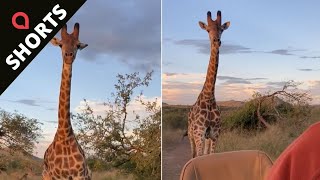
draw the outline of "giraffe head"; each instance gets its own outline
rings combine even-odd
[[[61,30],[61,40],[56,37],[54,37],[51,41],[52,44],[61,48],[62,53],[63,61],[68,64],[72,64],[76,56],[78,49],[82,50],[83,49],[89,45],[80,42],[79,39],[79,23],[75,23],[73,32],[70,35],[67,31],[67,25],[64,25]]]
[[[230,22],[227,22],[222,25],[221,24],[221,11],[217,11],[217,16],[216,20],[212,20],[211,12],[209,10],[207,13],[207,23],[209,24],[205,24],[204,22],[199,21],[199,23],[200,27],[208,32],[212,47],[219,47],[221,44],[221,36],[224,30],[228,29],[229,25],[230,27]]]

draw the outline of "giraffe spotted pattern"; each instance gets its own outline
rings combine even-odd
[[[231,22],[227,22],[221,25],[221,13],[219,10],[217,13],[217,20],[212,20],[210,11],[208,11],[207,15],[207,19],[208,25],[200,21],[199,24],[201,28],[207,31],[209,35],[210,43],[211,50],[210,59],[207,71],[206,79],[202,90],[193,106],[192,106],[188,115],[188,130],[187,135],[188,135],[191,146],[192,157],[202,156],[204,154],[214,153],[215,149],[221,129],[221,124],[220,111],[216,103],[215,94],[215,84],[216,80],[219,61],[219,48],[221,44],[220,40],[222,32],[228,28]]]
[[[79,24],[75,23],[73,34],[68,34],[66,24],[61,30],[61,35],[62,39],[53,38],[51,42],[55,45],[61,47],[63,61],[63,65],[61,81],[59,101],[58,118],[58,127],[53,141],[47,149],[44,155],[44,160],[42,178],[44,180],[56,180],[60,179],[67,180],[91,180],[91,172],[86,163],[85,153],[77,141],[73,131],[70,119],[70,96],[71,86],[72,68],[72,64],[75,60],[77,51],[85,48],[88,44],[84,44],[79,41]]]

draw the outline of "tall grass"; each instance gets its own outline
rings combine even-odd
[[[127,174],[121,172],[116,170],[111,170],[113,171],[107,171],[93,172],[93,175],[92,179],[95,180],[134,180],[134,179],[133,175]],[[13,172],[9,174],[2,172],[0,174],[0,180],[19,180],[25,173],[26,172],[18,171],[17,172]],[[40,175],[28,175],[27,178],[29,180],[40,180],[42,179]]]
[[[231,126],[229,126],[224,123],[222,124],[226,125],[223,130],[219,137],[217,147],[217,152],[223,152],[241,150],[260,150],[266,152],[274,161],[281,154],[288,145],[300,135],[312,124],[316,122],[320,121],[320,106],[316,106],[311,108],[309,116],[302,118],[294,117],[292,116],[279,120],[275,123],[271,124],[271,127],[266,129],[245,129],[240,127],[238,128],[227,128]],[[182,135],[184,130],[180,129],[166,128],[168,129],[163,129],[163,147],[164,149],[168,148],[179,141],[181,141]],[[229,114],[235,117],[232,111],[222,112],[225,115]],[[222,121],[226,120],[226,116],[222,117]],[[166,114],[163,114],[163,118],[166,118]],[[242,112],[238,114],[242,114]]]
[[[283,126],[280,124],[275,124],[260,133],[259,131],[253,132],[237,130],[234,130],[222,132],[219,138],[217,148],[217,152],[223,152],[239,150],[260,150],[265,152],[274,160],[280,155],[287,146],[305,130],[308,126],[300,124],[300,126],[287,124],[287,126]]]
[[[134,176],[129,174],[122,173],[121,171],[115,170],[111,170],[113,171],[108,171],[94,172],[93,175],[92,179],[95,180],[134,180]]]

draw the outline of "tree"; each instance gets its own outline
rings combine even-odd
[[[160,164],[161,154],[160,143],[161,133],[160,129],[161,119],[161,111],[159,106],[156,102],[150,102],[143,100],[143,95],[142,90],[137,98],[132,97],[137,88],[148,87],[153,72],[148,72],[144,78],[140,78],[138,72],[131,74],[117,75],[118,82],[115,85],[116,92],[111,95],[112,99],[104,102],[105,112],[102,116],[94,113],[95,110],[90,107],[89,103],[85,99],[86,105],[82,112],[74,116],[78,133],[78,138],[83,147],[92,153],[93,156],[102,160],[112,167],[117,167],[132,171],[140,178],[143,177],[143,179],[153,178],[160,179]],[[130,103],[138,103],[145,108],[144,113],[133,112],[129,115],[129,109]]]
[[[257,92],[253,95],[255,102],[256,100],[257,107],[256,111],[259,122],[263,124],[266,128],[270,127],[270,125],[263,116],[265,115],[273,116],[278,120],[282,118],[282,116],[278,109],[279,108],[283,107],[283,105],[287,105],[288,106],[292,109],[296,107],[299,107],[295,109],[301,110],[301,108],[305,110],[308,105],[311,98],[307,92],[304,92],[298,89],[298,87],[302,83],[298,83],[291,80],[285,83],[282,89],[274,92],[268,92],[264,94],[262,94]],[[261,114],[261,109],[264,102],[269,110],[262,113]],[[304,111],[299,111],[299,113],[303,113],[305,115]],[[281,102],[280,107],[279,106],[279,101]]]
[[[0,110],[0,149],[8,149],[14,151],[22,151],[23,153],[27,153],[31,154],[32,153],[36,143],[38,143],[37,139],[41,137],[41,132],[40,123],[37,119],[29,118],[21,114],[16,112],[12,113],[7,112],[3,110]]]
[[[281,89],[273,91],[263,92],[256,92],[252,95],[252,99],[249,99],[243,106],[236,110],[228,116],[224,117],[223,124],[224,127],[232,129],[236,128],[245,129],[255,129],[266,128],[270,127],[271,123],[278,122],[282,119],[286,118],[289,119],[299,119],[299,121],[304,118],[308,117],[308,113],[310,112],[309,103],[311,99],[308,93],[298,88],[300,84],[296,82],[292,81],[287,81]]]

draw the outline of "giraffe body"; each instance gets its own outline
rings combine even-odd
[[[82,180],[90,180],[91,173],[85,162],[85,158],[84,153],[82,149],[79,145],[75,137],[74,136],[67,139],[56,140],[51,144],[45,153],[46,158],[44,164],[45,168],[43,172],[43,176],[45,180],[46,180],[45,176],[49,180],[53,179]]]
[[[207,16],[208,25],[200,21],[199,24],[201,28],[207,31],[209,35],[210,41],[211,50],[210,59],[207,71],[206,79],[202,90],[193,106],[192,106],[188,115],[188,135],[191,146],[192,157],[201,156],[204,154],[214,153],[217,141],[221,130],[221,126],[220,111],[216,103],[215,94],[215,85],[218,67],[219,59],[219,48],[221,44],[220,38],[223,31],[229,28],[230,22],[225,23],[221,26],[221,13],[219,10],[217,13],[217,18],[214,22],[211,18],[211,13],[212,12],[208,11]]]
[[[78,142],[73,131],[70,119],[70,96],[71,86],[72,64],[76,57],[77,50],[85,48],[88,44],[84,44],[79,41],[79,24],[75,23],[73,34],[68,34],[66,24],[61,30],[61,35],[62,39],[54,38],[51,41],[53,45],[60,46],[62,51],[63,63],[61,82],[59,99],[58,122],[58,127],[53,141],[47,149],[44,155],[44,161],[42,177],[43,180],[91,180],[91,172],[88,167],[85,160],[85,154]]]

